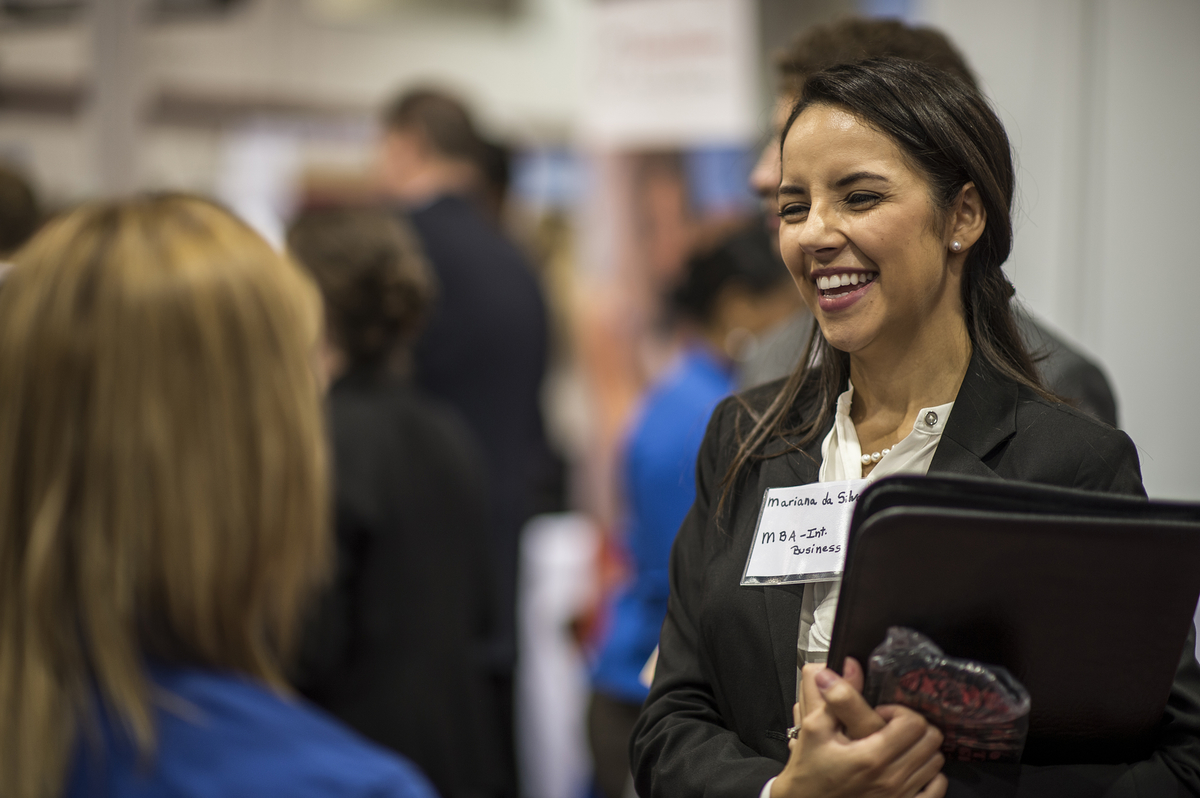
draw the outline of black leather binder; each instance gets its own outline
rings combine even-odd
[[[864,490],[853,517],[829,660],[839,670],[845,656],[855,656],[866,668],[869,655],[892,625],[909,626],[931,637],[948,654],[1003,666],[1027,687],[1032,697],[1030,733],[1022,761],[1030,763],[1127,761],[1147,755],[1150,736],[1160,721],[1200,595],[1200,505],[1156,501],[979,478],[902,476],[883,479]]]

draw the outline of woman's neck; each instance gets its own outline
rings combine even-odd
[[[852,353],[850,357],[850,378],[855,388],[851,414],[864,448],[891,445],[905,436],[922,408],[949,403],[955,399],[969,365],[972,349],[965,323],[909,343],[900,350]]]

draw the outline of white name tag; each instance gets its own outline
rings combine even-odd
[[[854,504],[869,481],[860,479],[769,489],[765,492],[754,539],[742,579],[741,585],[782,585],[831,580],[840,576],[844,568],[846,543]]]

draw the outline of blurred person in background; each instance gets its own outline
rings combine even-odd
[[[258,795],[432,798],[434,791],[413,765],[360,737],[289,693],[283,672],[304,601],[326,574],[329,551],[326,463],[315,356],[320,322],[320,296],[307,278],[248,227],[208,201],[172,196],[88,205],[51,224],[22,249],[0,292],[0,772],[0,792],[8,798]]]
[[[327,591],[304,643],[297,684],[307,696],[373,740],[414,759],[445,798],[482,798],[501,795],[506,780],[499,730],[484,658],[495,611],[486,510],[486,479],[481,453],[458,415],[410,384],[411,347],[435,293],[427,265],[411,232],[390,213],[358,209],[328,209],[303,213],[293,222],[287,238],[290,252],[314,276],[325,299],[325,358],[333,381],[328,398],[334,461],[338,569],[334,585]]]
[[[493,576],[498,590],[497,633],[491,655],[494,688],[513,776],[511,792],[516,794],[513,707],[513,676],[516,658],[515,616],[520,531],[536,510],[534,497],[552,469],[539,402],[547,355],[547,314],[541,290],[528,261],[479,208],[480,166],[484,145],[466,108],[457,99],[438,91],[421,89],[405,93],[385,109],[382,166],[385,189],[411,222],[438,281],[439,295],[415,347],[414,376],[417,386],[458,410],[482,447],[489,477],[490,525],[494,551]]]
[[[493,140],[486,140],[481,142],[477,163],[480,180],[477,192],[478,203],[491,223],[499,229],[504,224],[511,178],[511,150],[506,144]]]
[[[693,256],[668,301],[683,343],[680,354],[647,393],[629,431],[620,465],[626,515],[622,544],[631,570],[625,583],[613,596],[607,614],[607,630],[594,661],[588,723],[596,785],[603,798],[621,798],[631,786],[629,738],[648,690],[639,677],[656,646],[667,607],[669,554],[675,535],[694,500],[696,456],[713,408],[736,387],[732,370],[746,343],[796,310],[800,300],[782,262],[772,250],[773,243],[761,221],[751,226]]]
[[[30,184],[20,173],[0,162],[0,263],[6,262],[36,231],[41,221],[41,214],[36,196]]]
[[[964,58],[944,34],[930,27],[913,27],[896,20],[849,18],[804,30],[777,60],[780,84],[773,117],[774,135],[765,146],[750,179],[752,186],[762,199],[771,228],[777,232],[776,195],[780,182],[780,157],[779,134],[807,76],[833,65],[888,55],[926,63],[957,76],[978,90],[975,78]],[[1118,425],[1117,401],[1102,369],[1040,324],[1020,304],[1013,304],[1017,324],[1047,388],[1077,408],[1114,427]],[[749,387],[785,376],[793,371],[813,329],[812,316],[804,309],[768,337],[743,370],[742,387]]]

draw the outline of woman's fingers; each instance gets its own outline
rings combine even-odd
[[[813,676],[813,682],[817,688],[828,712],[832,713],[845,728],[846,735],[852,739],[861,739],[886,727],[884,719],[869,706],[859,690],[849,681],[841,677],[831,669],[826,668]]]
[[[940,752],[943,736],[937,728],[926,723],[925,732],[919,740],[894,761],[900,773],[908,774],[904,782],[906,795],[916,795],[939,774],[945,762],[944,757]]]
[[[788,765],[772,789],[788,796],[802,784],[806,790],[839,795],[875,794],[913,798],[943,798],[947,781],[939,774],[944,761],[940,751],[943,735],[916,712],[896,705],[872,709],[858,690],[863,672],[856,662],[847,659],[845,679],[826,667],[808,666],[803,670],[801,695],[806,697],[804,707],[798,702],[793,708],[793,719],[802,723],[798,738],[789,742],[790,754]]]
[[[862,693],[864,686],[864,676],[862,668],[856,659],[850,657],[846,657],[843,663],[842,672],[842,677],[859,692]]]
[[[807,738],[811,744],[818,741],[823,742],[838,735],[842,728],[840,720],[834,715],[826,711],[822,708],[808,713],[799,718],[800,734]]]
[[[893,721],[900,720],[906,724],[910,723],[922,730],[923,738],[914,743],[926,746],[931,750],[939,750],[944,737],[939,729],[926,721],[924,717],[915,711],[900,705],[881,705],[875,710],[880,717],[890,725]]]
[[[944,758],[939,754],[929,760],[907,780],[907,784],[914,795],[925,795],[924,791],[940,777],[945,781],[945,777],[941,775],[941,769],[944,765]]]
[[[897,762],[903,760],[905,772],[910,772],[923,765],[928,758],[936,754],[941,742],[941,733],[919,714],[906,708],[895,706],[887,714],[887,722],[883,729],[860,741],[867,756],[880,761]]]
[[[802,669],[801,689],[797,692],[801,717],[821,708],[824,702],[821,696],[821,692],[814,681],[816,675],[827,669],[825,664],[818,663],[808,663]],[[843,677],[857,692],[861,693],[863,688],[864,680],[862,668],[854,658],[848,657],[844,660],[843,669]]]
[[[879,707],[879,715],[887,720],[886,729],[867,742],[875,742],[879,747],[878,755],[892,758],[893,775],[899,780],[901,795],[933,798],[944,794],[945,786],[938,782],[940,772],[944,764],[944,758],[940,751],[943,734],[917,713],[900,706],[889,705]]]
[[[915,798],[944,798],[948,788],[948,779],[944,774],[938,773],[925,787],[916,794]]]
[[[943,798],[946,780],[938,775],[944,761],[940,753],[941,733],[918,714],[903,707],[888,706],[880,715],[865,707],[883,727],[863,739],[853,740],[843,733],[845,726],[833,710],[850,708],[845,714],[855,714],[867,705],[849,683],[840,684],[820,673],[820,686],[825,687],[826,706],[805,716],[798,739],[792,741],[788,764],[772,788],[773,794],[783,796],[815,794],[833,796],[883,795],[899,798]]]
[[[798,698],[802,718],[823,707],[823,701],[814,680],[816,675],[825,669],[825,664],[811,663],[803,666],[801,673],[801,688],[798,692]]]

